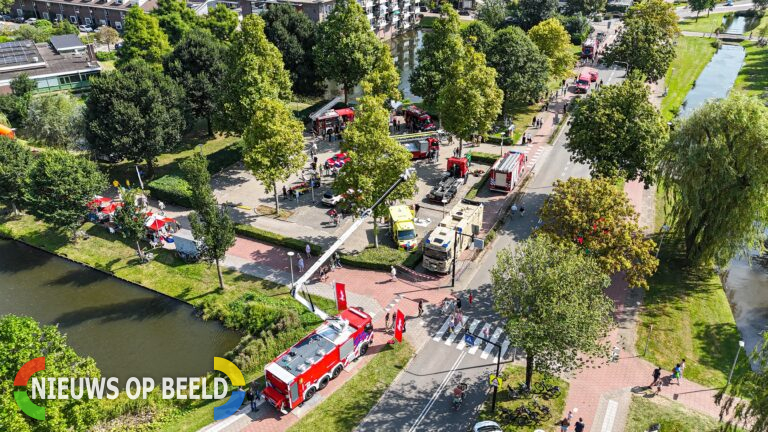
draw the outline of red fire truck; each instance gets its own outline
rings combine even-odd
[[[425,111],[414,105],[412,105],[405,109],[403,114],[407,125],[415,131],[425,132],[437,130],[437,127],[432,120],[431,116]]]
[[[598,52],[600,43],[598,39],[590,38],[583,42],[582,47],[581,58],[585,58],[594,59]]]
[[[520,180],[524,172],[525,164],[525,155],[522,153],[510,151],[494,163],[489,174],[489,189],[506,192],[510,192]]]
[[[265,366],[266,387],[263,393],[268,401],[280,411],[286,413],[313,397],[316,392],[326,387],[330,380],[336,378],[352,361],[365,354],[373,339],[372,319],[368,314],[357,308],[351,308],[341,312],[338,316],[329,318],[313,332]]]
[[[352,108],[342,108],[338,109],[332,109],[324,112],[313,120],[313,130],[319,135],[334,133],[346,126],[346,124],[354,120],[355,113]]]
[[[392,136],[392,138],[401,143],[406,149],[412,153],[412,159],[421,159],[429,157],[431,151],[439,152],[439,146],[440,142],[435,134],[423,133],[414,134],[396,135]]]

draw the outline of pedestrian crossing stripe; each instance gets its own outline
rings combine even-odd
[[[463,350],[468,348],[468,354],[475,355],[479,350],[481,358],[486,359],[496,351],[495,346],[476,338],[473,346],[468,346],[464,336],[463,326],[468,326],[469,333],[486,337],[492,342],[496,343],[500,342],[500,354],[502,358],[509,352],[511,341],[503,335],[503,327],[494,327],[491,323],[483,322],[478,319],[471,319],[465,316],[461,325],[456,325],[456,329],[452,334],[449,331],[451,317],[447,317],[432,339],[436,342],[442,342],[448,346],[455,344],[456,350]]]

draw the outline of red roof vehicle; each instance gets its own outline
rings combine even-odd
[[[525,155],[522,153],[510,151],[494,163],[489,174],[489,189],[499,191],[510,192],[522,178],[525,166]]]
[[[343,129],[347,123],[353,121],[355,116],[355,111],[351,108],[341,108],[339,109],[332,109],[323,113],[313,120],[313,130],[318,134],[328,134],[337,132],[337,129]]]
[[[314,331],[292,347],[284,352],[265,367],[266,386],[263,393],[267,401],[284,413],[311,399],[317,391],[326,387],[330,380],[336,378],[351,362],[365,354],[373,339],[373,329],[371,317],[366,313],[356,308],[351,308],[341,312],[338,316],[329,318]]]
[[[425,111],[412,104],[403,112],[406,124],[414,131],[422,131],[424,132],[437,130],[437,128],[429,114]]]
[[[581,57],[584,58],[588,58],[592,59],[596,56],[599,49],[600,42],[596,39],[590,38],[583,42],[582,46],[582,50]]]
[[[576,88],[575,93],[587,93],[590,87],[591,81],[592,81],[589,73],[581,73],[576,81]]]
[[[327,162],[331,167],[335,167],[339,168],[343,167],[343,166],[352,159],[346,155],[343,151],[342,153],[338,153],[328,159],[327,158]]]

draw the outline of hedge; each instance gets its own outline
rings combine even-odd
[[[485,164],[492,165],[500,158],[500,155],[483,152],[479,152],[471,151],[471,159],[473,163],[481,163]]]
[[[490,169],[485,172],[480,180],[474,185],[470,189],[464,198],[470,200],[475,199],[478,192],[480,191],[487,181],[490,175],[491,170]]]
[[[160,200],[189,208],[192,207],[191,200],[191,190],[189,184],[181,177],[174,175],[166,175],[151,182],[147,185],[153,197]]]
[[[170,174],[159,178],[149,183],[148,186],[152,196],[163,201],[186,207],[191,207],[191,190],[186,180],[178,175]],[[242,159],[242,141],[207,155],[209,173],[216,174]]]
[[[342,263],[353,267],[384,271],[390,271],[391,266],[402,266],[410,268],[415,268],[421,260],[423,253],[420,246],[417,246],[413,252],[408,252],[401,249],[397,249],[387,246],[381,246],[377,249],[374,245],[370,245],[360,253],[352,255],[343,254],[339,257]]]
[[[317,256],[322,255],[323,249],[320,245],[311,243],[301,240],[285,236],[248,225],[236,224],[235,229],[236,234],[245,237],[288,248],[303,253],[305,252],[306,245],[309,244],[312,253]]]
[[[106,52],[100,51],[101,52],[96,52],[96,57],[98,61],[105,61],[116,60],[117,56],[115,51]]]

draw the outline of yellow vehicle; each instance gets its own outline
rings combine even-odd
[[[409,251],[414,249],[417,244],[417,236],[414,221],[414,212],[409,206],[403,205],[389,206],[389,212],[390,228],[393,236],[393,240],[399,249],[403,249]]]

